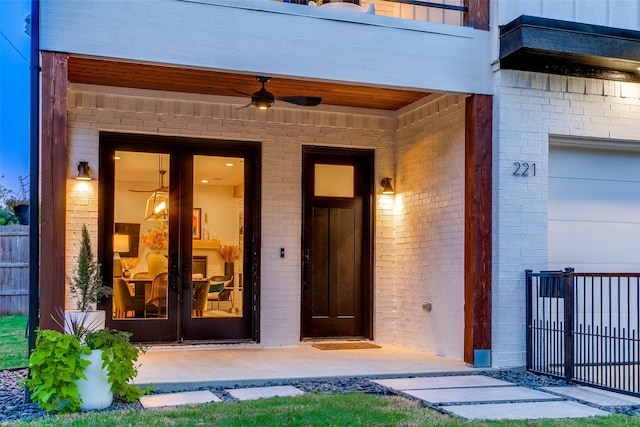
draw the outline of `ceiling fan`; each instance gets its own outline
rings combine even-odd
[[[271,81],[271,77],[256,76],[256,80],[262,85],[261,89],[250,95],[233,89],[231,90],[242,95],[251,97],[251,103],[242,108],[252,105],[261,110],[265,110],[273,106],[275,101],[277,100],[301,106],[308,106],[312,107],[320,104],[322,100],[322,97],[302,96],[296,96],[276,97],[270,92],[265,89],[265,84]]]

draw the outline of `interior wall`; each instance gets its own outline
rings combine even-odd
[[[451,357],[463,359],[464,307],[464,134],[465,108],[464,95],[432,95],[424,105],[398,117],[397,132],[398,147],[396,181],[396,221],[394,254],[396,278],[396,288],[393,296],[396,301],[397,317],[395,334],[397,343]],[[431,303],[431,312],[422,308],[424,302]]]
[[[234,197],[234,190],[232,186],[211,186],[197,185],[194,192],[194,207],[201,208],[201,226],[205,225],[205,214],[208,221],[210,240],[218,240],[221,245],[239,245],[240,231],[241,199]],[[218,256],[217,250],[207,249],[193,249],[193,255],[207,256],[207,273],[209,277],[216,275],[224,275],[224,260]],[[241,261],[237,261],[236,269],[241,267]]]
[[[67,272],[71,271],[77,251],[74,245],[78,221],[86,221],[95,236],[97,228],[97,181],[90,181],[93,192],[76,197],[73,186],[74,168],[78,161],[89,161],[94,179],[98,176],[98,136],[100,131],[123,132],[253,141],[260,141],[262,146],[261,263],[261,307],[260,320],[261,344],[269,346],[298,345],[300,339],[301,217],[301,173],[303,144],[375,149],[375,182],[395,174],[394,115],[386,111],[347,109],[332,111],[323,106],[312,109],[289,109],[281,103],[265,112],[252,108],[239,109],[237,104],[229,103],[225,98],[79,85],[71,85],[68,97],[68,127],[69,143],[68,174],[70,187],[67,199],[68,212],[67,229]],[[393,254],[393,210],[379,207],[375,214],[376,223],[374,337],[385,342],[393,342],[393,325],[383,320],[395,318],[395,308],[386,297],[394,292],[394,272],[389,267]],[[375,187],[375,206],[381,206],[381,187]],[[286,258],[280,258],[280,248],[285,248]],[[67,296],[67,306],[71,306],[71,299]]]
[[[233,186],[214,186],[196,185],[194,193],[194,207],[201,208],[201,226],[205,224],[205,214],[208,221],[211,240],[218,240],[221,245],[239,245],[239,229],[240,199],[234,197]],[[115,223],[135,223],[140,224],[140,234],[138,260],[135,266],[129,270],[133,274],[147,271],[146,255],[152,251],[142,244],[142,236],[158,226],[158,222],[144,220],[144,213],[149,192],[139,192],[157,187],[157,182],[141,182],[121,181],[116,189]],[[193,248],[193,255],[207,256],[207,276],[224,275],[224,261],[218,256],[217,249]]]

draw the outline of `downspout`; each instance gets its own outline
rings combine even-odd
[[[39,267],[40,237],[39,208],[40,204],[39,189],[40,176],[39,171],[40,152],[39,141],[39,100],[40,96],[39,83],[39,0],[31,0],[31,41],[30,64],[30,145],[29,157],[30,162],[29,243],[29,302],[27,332],[28,350],[29,356],[35,347],[36,329],[39,324]],[[30,393],[25,386],[25,401],[30,402]]]

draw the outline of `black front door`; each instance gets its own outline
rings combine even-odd
[[[302,289],[302,338],[371,337],[371,193],[373,154],[370,150],[350,150],[307,147],[303,152],[303,266]]]
[[[253,267],[257,261],[258,223],[254,214],[258,209],[259,145],[220,141],[105,133],[101,135],[100,220],[102,233],[104,278],[113,284],[114,295],[106,305],[108,327],[133,332],[133,340],[142,342],[200,340],[256,340],[257,311],[253,303],[257,289],[257,269]]]

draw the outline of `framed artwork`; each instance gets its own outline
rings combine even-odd
[[[123,234],[128,236],[128,243],[129,251],[125,252],[119,252],[120,256],[124,258],[139,258],[140,223],[115,223],[114,230],[115,234]]]
[[[202,238],[201,235],[201,208],[194,208],[193,210],[192,225],[192,236],[194,240],[199,240]]]

